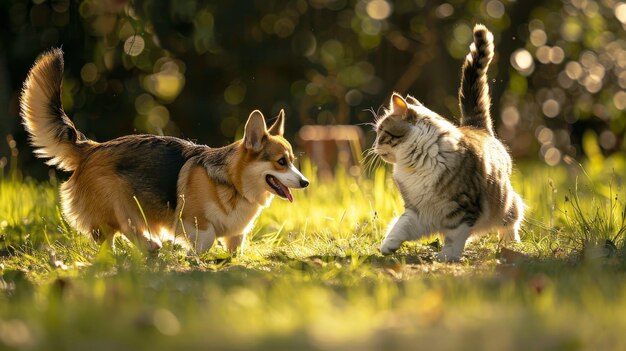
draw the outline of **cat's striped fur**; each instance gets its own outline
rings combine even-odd
[[[438,232],[445,236],[445,243],[438,257],[444,260],[458,260],[470,235],[484,233],[490,230],[497,230],[504,242],[519,241],[519,230],[525,206],[519,195],[515,193],[510,182],[512,167],[511,159],[505,147],[494,135],[490,113],[490,102],[486,73],[493,54],[493,36],[482,24],[474,27],[474,40],[462,69],[462,81],[459,94],[462,115],[461,125],[457,126],[427,108],[414,98],[409,96],[405,99],[393,93],[389,109],[376,122],[377,137],[374,146],[374,151],[386,161],[394,164],[394,178],[405,203],[405,212],[392,223],[380,248],[382,253],[388,254],[398,249],[403,242]]]

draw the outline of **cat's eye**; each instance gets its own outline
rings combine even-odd
[[[387,131],[384,131],[386,134],[393,138],[399,138],[402,136],[396,135],[395,135]]]
[[[283,157],[277,161],[278,164],[282,166],[286,166],[287,165],[287,161],[285,157]]]

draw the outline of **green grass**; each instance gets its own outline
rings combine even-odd
[[[302,170],[313,181],[309,189],[296,193],[294,204],[277,199],[259,218],[242,254],[234,257],[217,246],[203,256],[186,256],[183,250],[168,244],[155,256],[146,257],[124,241],[118,240],[115,251],[99,247],[64,224],[58,211],[57,184],[39,183],[6,175],[0,183],[0,349],[92,350],[213,349],[321,350],[462,349],[501,350],[534,350],[625,349],[626,273],[624,185],[625,163],[621,157],[553,168],[531,164],[519,164],[514,183],[529,206],[520,244],[501,250],[495,235],[481,237],[469,245],[464,261],[452,265],[432,261],[441,240],[437,236],[404,245],[398,253],[384,258],[377,250],[390,219],[402,211],[402,203],[386,169],[378,168],[367,178],[357,179],[339,173],[335,182],[318,183],[309,164]]]

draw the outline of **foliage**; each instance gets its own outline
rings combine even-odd
[[[519,34],[525,43],[510,55],[510,63],[515,69],[511,74],[508,88],[500,102],[503,126],[501,131],[509,139],[516,139],[528,132],[534,135],[540,146],[539,155],[549,165],[558,164],[565,156],[574,157],[588,151],[584,147],[584,138],[594,135],[596,143],[606,153],[624,149],[626,94],[626,35],[624,29],[626,25],[626,4],[620,1],[588,1],[570,0],[547,2],[543,5],[532,9],[524,32]],[[522,150],[529,146],[528,139],[524,145],[514,146]]]
[[[313,165],[303,160],[302,169],[313,185],[297,194],[294,204],[278,199],[261,214],[242,254],[233,256],[218,246],[201,256],[187,254],[181,248],[168,244],[155,256],[146,256],[124,240],[117,239],[115,251],[96,245],[64,224],[57,210],[56,184],[31,182],[6,174],[0,184],[0,243],[1,249],[0,342],[4,347],[67,350],[91,348],[112,349],[274,349],[495,349],[620,349],[626,347],[622,335],[625,320],[614,311],[626,308],[624,205],[624,159],[615,156],[595,165],[591,162],[563,167],[520,165],[514,181],[529,207],[521,244],[501,249],[495,236],[482,237],[470,244],[462,263],[444,264],[432,261],[441,240],[435,237],[404,245],[398,253],[384,258],[377,250],[389,221],[402,210],[402,204],[385,167],[374,168],[371,178],[354,178],[340,172],[335,182],[318,182]],[[603,165],[614,165],[615,172],[608,171]],[[614,250],[604,250],[609,239]]]
[[[106,140],[135,131],[181,136],[212,145],[222,145],[241,133],[242,125],[250,111],[259,108],[270,118],[283,108],[287,109],[287,132],[292,137],[303,124],[353,124],[371,122],[372,116],[367,110],[385,104],[391,91],[410,93],[441,114],[453,118],[458,115],[457,89],[459,68],[471,40],[471,26],[478,21],[486,24],[495,34],[498,55],[489,75],[500,136],[508,141],[515,156],[539,157],[551,166],[586,153],[583,135],[592,135],[605,155],[624,149],[626,35],[624,29],[626,5],[618,0],[550,0],[541,2],[502,0],[451,0],[446,2],[418,0],[303,0],[284,2],[269,1],[157,0],[111,1],[81,0],[30,1],[16,0],[0,4],[0,106],[7,106],[10,119],[0,119],[0,135],[13,134],[21,147],[26,138],[18,120],[17,97],[28,68],[39,53],[53,46],[62,46],[67,55],[63,99],[67,112],[86,135],[97,140]],[[43,179],[46,175],[39,162],[33,164],[29,154],[23,158],[27,172]]]

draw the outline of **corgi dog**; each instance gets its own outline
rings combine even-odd
[[[64,68],[63,53],[60,49],[52,49],[37,60],[25,80],[20,101],[20,113],[37,157],[50,159],[46,163],[73,174],[60,188],[63,215],[68,222],[79,231],[90,235],[99,243],[112,242],[115,234],[120,233],[149,251],[161,249],[163,233],[185,236],[200,254],[211,248],[216,238],[222,238],[229,250],[236,251],[261,210],[269,205],[275,195],[293,202],[291,188],[306,188],[310,183],[294,165],[294,157],[291,145],[283,136],[285,115],[282,110],[273,124],[268,129],[261,111],[252,111],[246,123],[243,139],[217,149],[174,137],[149,135],[129,135],[101,143],[86,138],[65,114],[61,101],[61,87]]]

